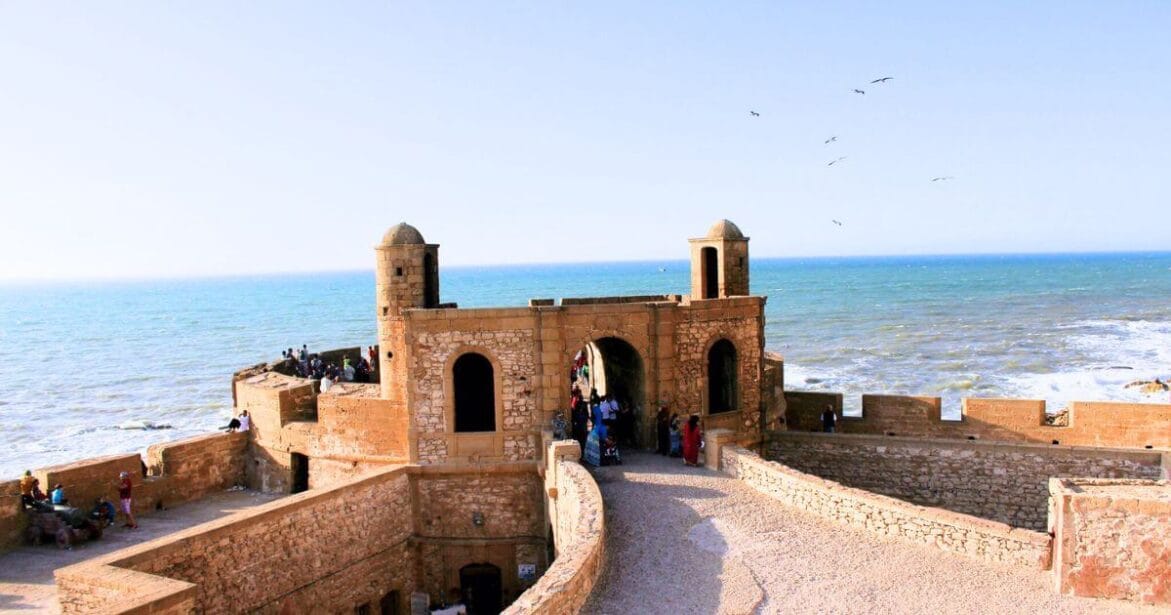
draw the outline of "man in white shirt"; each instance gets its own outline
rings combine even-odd
[[[247,410],[243,410],[239,418],[240,425],[237,431],[246,432],[250,430],[250,418]]]
[[[328,373],[321,378],[320,383],[320,392],[323,393],[327,392],[334,384]]]

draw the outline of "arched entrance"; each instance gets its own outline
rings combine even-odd
[[[496,615],[502,611],[502,592],[501,569],[494,565],[486,563],[467,565],[460,569],[460,588],[463,601],[469,615]]]
[[[628,438],[627,445],[645,447],[652,442],[646,439],[645,433],[650,423],[646,414],[645,374],[643,361],[637,350],[629,343],[618,337],[603,337],[585,345],[575,357],[571,372],[574,376],[570,386],[579,388],[587,402],[593,390],[600,396],[610,395],[631,412],[626,424],[619,427],[619,434]]]

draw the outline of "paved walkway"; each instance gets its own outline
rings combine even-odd
[[[1167,612],[1128,603],[1059,596],[1052,589],[1051,574],[990,564],[911,543],[884,538],[830,522],[780,504],[726,476],[705,469],[684,467],[680,461],[647,454],[630,454],[623,465],[594,470],[605,501],[607,531],[606,560],[597,591],[582,612],[619,614],[640,613],[1137,613]]]
[[[171,509],[138,517],[139,527],[136,531],[111,526],[99,541],[79,545],[68,551],[58,549],[55,545],[27,546],[0,555],[0,613],[59,613],[53,574],[55,569],[149,540],[261,504],[271,501],[279,496],[246,491],[228,491]]]

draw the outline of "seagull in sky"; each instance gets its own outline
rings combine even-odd
[[[945,181],[950,180],[955,178],[952,176],[938,176],[940,177],[935,177],[931,179],[932,182]]]
[[[754,117],[759,117],[760,115],[761,114],[753,110],[750,110],[750,115]]]
[[[885,77],[877,79],[876,79],[870,82],[871,84],[884,83],[889,80],[893,79],[893,77]]]
[[[865,91],[860,89],[855,88],[854,90],[853,88],[853,92],[858,94],[865,95]]]
[[[847,158],[846,156],[842,156],[828,163],[827,166],[832,166],[837,163]]]
[[[829,144],[837,141],[837,137],[835,136],[831,136],[831,137],[825,140],[823,144]]]
[[[843,225],[842,222],[839,221],[835,219],[832,220],[832,223],[840,227]]]

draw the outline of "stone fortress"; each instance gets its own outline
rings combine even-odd
[[[135,473],[137,505],[145,516],[158,504],[177,505],[235,486],[290,495],[220,519],[55,571],[63,612],[173,613],[214,612],[418,612],[456,592],[481,612],[570,613],[580,611],[606,563],[605,503],[591,474],[578,463],[578,443],[553,440],[550,420],[569,406],[571,367],[579,351],[587,356],[595,388],[627,400],[639,413],[637,440],[651,449],[654,411],[663,403],[682,414],[698,413],[705,424],[705,463],[785,505],[883,535],[1010,566],[1051,570],[1057,592],[1171,605],[1171,405],[1078,402],[1070,408],[1068,426],[1046,425],[1044,401],[967,398],[960,421],[940,420],[940,398],[865,394],[862,417],[843,417],[837,434],[817,433],[823,407],[842,408],[842,395],[784,390],[783,358],[764,351],[764,297],[750,296],[748,238],[724,219],[691,245],[690,295],[532,299],[527,307],[467,309],[440,300],[439,249],[406,223],[389,229],[376,249],[378,383],[339,383],[323,394],[315,381],[295,377],[282,363],[253,366],[232,377],[236,409],[250,411],[254,427],[249,433],[215,434],[150,448],[146,456],[113,456],[35,471],[45,485],[62,482],[78,501],[94,497],[121,469]],[[11,481],[0,492],[0,545],[16,545],[23,535],[23,515]],[[327,358],[359,355],[361,347],[328,352]]]

